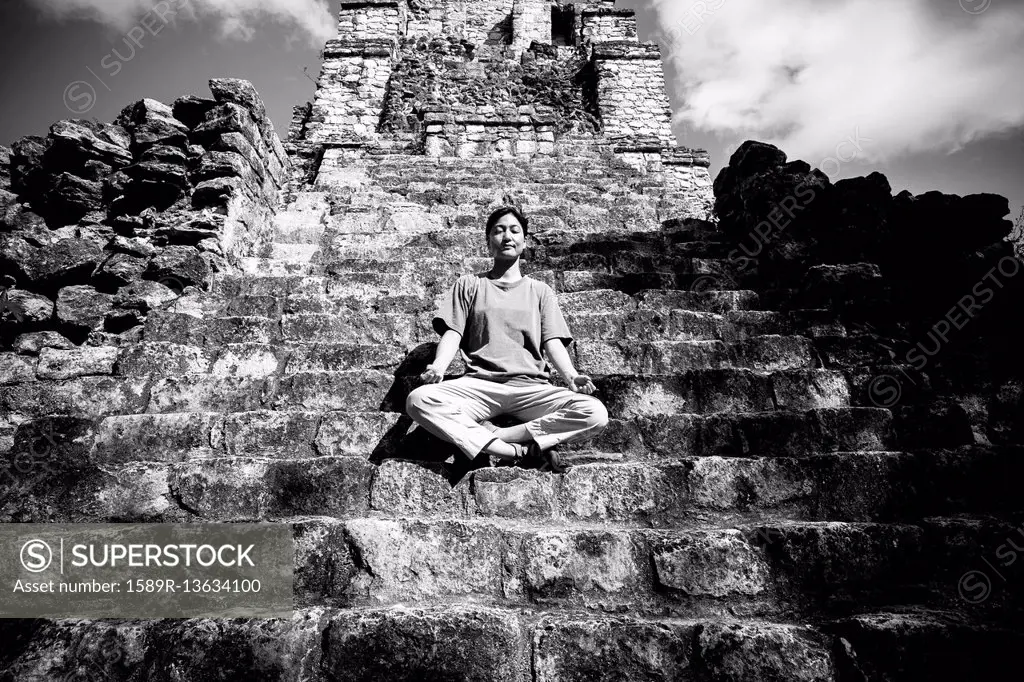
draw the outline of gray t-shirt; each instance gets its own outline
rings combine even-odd
[[[486,274],[462,275],[454,285],[451,294],[432,321],[434,330],[442,336],[449,328],[462,335],[460,346],[467,366],[467,376],[496,381],[505,381],[514,378],[548,382],[551,370],[542,354],[543,345],[550,339],[561,339],[567,347],[573,340],[557,302],[556,294],[546,283],[527,277],[510,284],[491,280]]]

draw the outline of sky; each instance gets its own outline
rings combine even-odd
[[[1024,44],[1024,0],[619,0],[619,6],[637,9],[640,38],[662,43],[669,94],[675,114],[673,129],[681,145],[709,150],[715,177],[739,142],[752,138],[778,145],[791,159],[802,158],[834,180],[881,171],[895,191],[1003,194],[1011,201],[1011,220],[1024,204]],[[124,106],[145,96],[169,103],[182,94],[208,95],[209,77],[237,77],[252,81],[265,100],[279,134],[286,134],[293,106],[311,99],[320,67],[319,50],[335,32],[336,2],[319,0],[0,0],[0,20],[6,39],[0,43],[0,144],[9,144],[25,134],[44,134],[57,119],[80,117],[111,121]]]

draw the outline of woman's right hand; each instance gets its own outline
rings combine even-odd
[[[425,371],[420,375],[420,379],[424,384],[440,383],[443,379],[444,373],[440,371],[433,365],[429,365]]]

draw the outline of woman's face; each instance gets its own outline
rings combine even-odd
[[[506,214],[500,218],[492,228],[488,237],[488,249],[493,258],[503,260],[514,260],[520,257],[525,247],[525,236],[521,225],[514,215]]]

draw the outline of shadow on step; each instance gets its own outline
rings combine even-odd
[[[452,444],[438,438],[415,424],[405,413],[405,404],[409,393],[421,384],[419,377],[434,358],[436,343],[424,343],[411,350],[395,371],[394,382],[382,401],[381,409],[404,414],[383,437],[374,449],[368,461],[379,466],[384,460],[397,459],[416,464],[446,479],[453,488],[471,471],[489,466],[487,457],[483,456],[470,461]]]

